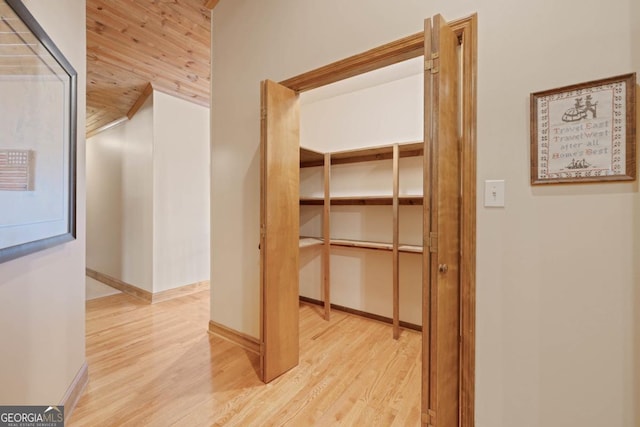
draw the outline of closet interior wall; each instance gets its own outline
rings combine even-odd
[[[300,252],[300,297],[307,300],[326,301],[323,284],[325,267],[324,253],[329,252],[329,301],[333,305],[388,319],[398,318],[402,325],[417,328],[421,327],[422,221],[422,200],[423,184],[421,147],[423,127],[423,57],[410,60],[300,94],[301,124],[300,218],[301,247]],[[398,144],[398,243],[399,294],[394,298],[393,276],[394,211],[393,207],[394,179],[393,147]],[[324,204],[326,183],[330,190],[331,205]],[[328,225],[331,248],[325,248],[324,235]],[[324,225],[325,212],[330,210],[329,223]],[[394,300],[398,303],[399,315],[394,316]],[[325,166],[325,158],[331,158],[331,165]]]

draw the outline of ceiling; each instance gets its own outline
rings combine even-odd
[[[209,106],[210,92],[210,13],[219,0],[87,0],[87,135],[91,136],[110,124],[126,117],[131,118],[154,89],[204,106]]]

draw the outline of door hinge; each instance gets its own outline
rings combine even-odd
[[[427,413],[422,413],[422,423],[428,427],[435,427],[436,423],[436,416],[435,411],[431,410],[428,410]]]
[[[431,54],[431,58],[429,59],[425,59],[425,71],[431,70],[431,74],[435,74],[439,72],[439,68],[434,66],[434,61],[439,58],[439,52],[435,52]]]
[[[266,108],[262,107],[260,112],[260,116],[262,120],[266,119],[267,113],[267,112]]]
[[[429,251],[432,253],[436,253],[438,249],[438,233],[436,232],[430,232],[429,237]]]

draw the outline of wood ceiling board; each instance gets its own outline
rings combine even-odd
[[[95,130],[126,115],[132,108],[150,82],[154,89],[182,99],[208,107],[210,103],[210,11],[205,0],[87,0],[87,132]]]
[[[136,2],[130,2],[127,8],[127,16],[130,11],[133,16],[142,17],[145,26],[149,21],[149,17],[162,17],[161,25],[171,28],[176,32],[206,45],[210,34],[210,12],[203,9],[197,12],[180,5],[178,9],[169,7],[171,3],[160,3],[152,1]],[[108,2],[102,1],[102,4],[112,7],[111,1]]]
[[[184,33],[171,28],[167,23],[166,19],[162,18],[158,25],[154,26],[150,18],[146,14],[142,17],[136,16],[135,11],[130,8],[125,11],[119,9],[116,2],[103,6],[99,6],[94,15],[87,17],[87,30],[104,37],[108,37],[119,42],[125,41],[129,44],[142,46],[163,51],[170,51],[187,48],[187,52],[197,55],[206,55],[209,50],[205,44],[207,38],[196,40],[194,35],[188,31]],[[153,27],[159,32],[148,31]],[[184,34],[191,34],[190,37]]]
[[[201,89],[203,85],[198,81],[203,79],[207,86],[209,85],[209,74],[205,75],[202,79],[194,73],[193,69],[161,60],[149,55],[143,55],[140,50],[130,47],[115,45],[111,47],[104,45],[100,46],[92,43],[87,43],[87,50],[91,49],[91,54],[87,56],[90,61],[101,61],[135,74],[142,78],[149,77],[153,80],[162,77],[164,77],[183,81],[185,85]],[[144,57],[138,59],[136,55]]]

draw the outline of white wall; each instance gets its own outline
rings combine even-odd
[[[78,72],[78,104],[77,237],[75,241],[61,245],[8,262],[0,264],[0,380],[0,404],[25,404],[38,405],[59,403],[85,360],[84,343],[85,190],[85,88],[86,82],[85,1],[59,0],[47,1],[25,0],[25,4]]]
[[[87,267],[153,293],[153,155],[154,121],[153,102],[151,96],[133,118],[124,124],[107,130],[91,137],[87,142]]]
[[[89,139],[87,146],[88,176],[88,222],[87,263],[88,267],[153,293],[208,280],[210,274],[209,229],[209,112],[207,108],[155,91],[130,121],[100,133]]]
[[[212,320],[257,337],[259,333],[259,80],[267,78],[278,81],[422,30],[422,18],[438,13],[453,19],[479,12],[478,135],[477,334],[476,423],[479,427],[598,426],[634,427],[640,424],[638,286],[640,275],[640,206],[637,183],[534,187],[529,186],[529,94],[535,91],[640,70],[637,45],[639,12],[633,0],[551,2],[479,0],[472,6],[462,0],[429,2],[406,0],[401,5],[381,0],[327,1],[298,0],[221,2],[213,12],[212,111]],[[505,209],[487,209],[481,206],[484,179],[506,179],[507,199]]]
[[[339,151],[422,140],[423,124],[423,59],[417,58],[301,94],[300,99],[301,145],[319,152]],[[331,247],[331,303],[391,318],[392,313],[392,253],[351,248]],[[331,238],[391,243],[393,234],[392,206],[333,206],[331,210]],[[331,172],[331,195],[335,197],[361,195],[391,195],[393,188],[392,160],[381,160],[371,162],[333,165]],[[421,325],[421,274],[422,256],[402,253],[400,275],[400,320]],[[320,293],[322,286],[321,251],[314,247],[301,249],[300,295],[324,301]],[[422,244],[422,206],[408,207],[402,206],[400,210],[401,244]],[[400,159],[400,194],[422,194],[422,157]],[[323,196],[322,168],[301,169],[301,197]],[[322,208],[313,206],[301,208],[301,235],[321,237]]]
[[[637,402],[640,398],[640,368],[637,361],[640,356],[640,308],[640,289],[637,285],[640,281],[640,263],[634,262],[635,269],[633,275],[633,283],[637,284],[632,288],[631,303],[635,310],[631,310],[635,315],[632,330],[635,332],[630,340],[633,342],[633,349],[630,357],[636,361],[634,368],[635,372],[630,374],[634,385],[631,392]],[[628,17],[631,23],[631,46],[632,68],[636,73],[640,72],[640,45],[637,43],[640,37],[640,2],[631,1],[631,9]],[[638,236],[638,230],[640,230],[640,216],[634,215],[634,221],[630,231],[635,234],[633,241],[633,252],[634,256],[640,253],[640,236]],[[637,100],[636,104],[637,114],[637,123],[640,123],[640,108],[638,108],[640,97],[640,87],[637,85],[636,90]],[[640,213],[640,197],[635,197],[635,204],[633,208],[633,212]],[[635,419],[637,424],[640,417],[640,405],[635,404]]]
[[[210,234],[209,137],[210,133],[209,118],[209,109],[165,94],[154,90],[154,144],[153,169],[154,191],[153,195],[154,251],[154,292],[157,292],[210,279]]]

